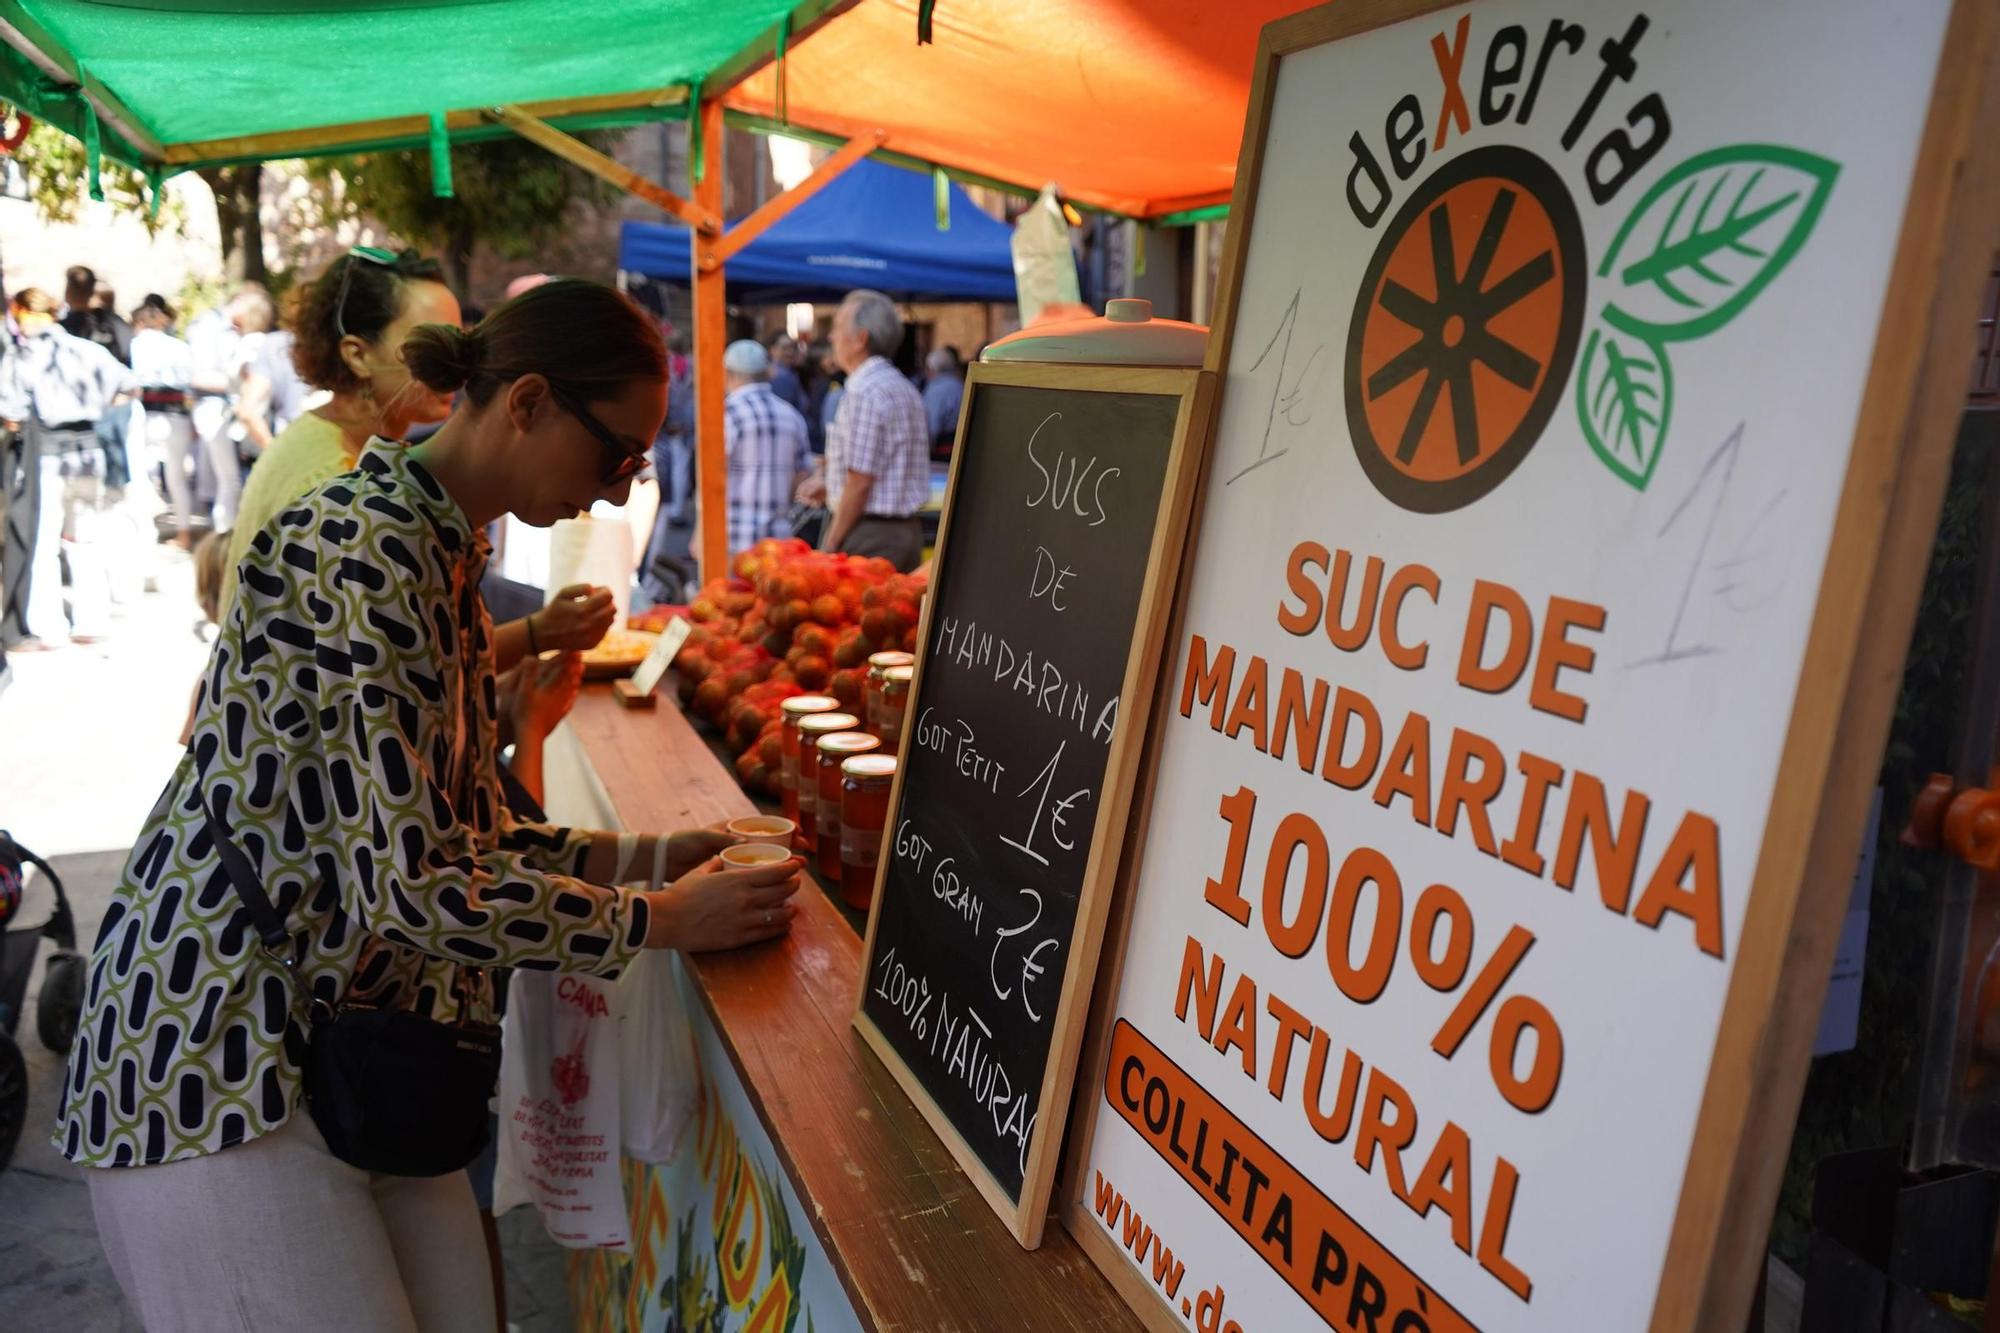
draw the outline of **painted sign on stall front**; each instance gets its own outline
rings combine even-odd
[[[570,1255],[569,1285],[578,1333],[846,1333],[861,1326],[703,1007],[691,981],[677,965],[673,984],[694,1033],[697,1092],[690,1131],[671,1160],[657,1165],[621,1156],[620,1169],[630,1221],[629,1254],[604,1249],[575,1251]]]
[[[1763,894],[1772,838],[1795,868],[1809,843],[1832,726],[1808,741],[1820,747],[1810,803],[1786,816],[1778,777],[1813,672],[1838,669],[1842,681],[1858,635],[1824,629],[1828,600],[1861,598],[1862,588],[1823,587],[1952,6],[1938,3],[1334,5],[1267,33],[1211,364],[1227,372],[1191,575],[1182,591],[1161,746],[1068,1219],[1153,1324],[1231,1332],[1645,1329],[1657,1314],[1755,883]],[[1928,302],[1933,273],[1893,299]],[[1799,875],[1769,872],[1789,905]]]

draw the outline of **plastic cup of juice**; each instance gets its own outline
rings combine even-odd
[[[782,816],[761,814],[733,819],[726,825],[727,832],[749,843],[771,844],[788,849],[798,826],[794,820]]]
[[[720,859],[729,867],[739,869],[763,867],[791,859],[793,854],[789,848],[765,842],[747,842],[726,847],[720,854]]]

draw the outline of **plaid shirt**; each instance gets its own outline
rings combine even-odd
[[[848,377],[835,419],[827,432],[826,475],[829,507],[838,508],[850,470],[871,475],[875,480],[865,509],[868,514],[895,517],[913,515],[927,503],[930,494],[929,431],[923,400],[917,388],[884,357],[872,356]]]
[[[768,382],[758,381],[730,391],[724,403],[725,446],[728,463],[728,540],[731,554],[747,548],[763,537],[790,534],[778,531],[789,512],[796,475],[809,470],[809,434],[805,420],[796,409],[778,397]]]

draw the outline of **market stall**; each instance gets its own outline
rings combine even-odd
[[[1179,1329],[1589,1327],[1732,1330],[1744,1324],[1936,514],[1969,314],[1994,203],[1997,21],[1980,5],[1935,3],[1890,22],[1860,3],[1792,14],[1690,4],[1671,36],[1634,10],[1572,23],[1547,4],[1328,6],[1255,36],[1264,14],[1178,4],[1171,34],[1127,4],[1082,8],[1058,31],[996,3],[918,19],[977,40],[910,44],[906,4],[768,6],[662,90],[621,92],[602,114],[689,114],[701,169],[685,199],[568,140],[527,88],[420,109],[383,101],[392,129],[284,127],[229,141],[219,113],[162,128],[110,36],[184,38],[81,0],[28,0],[5,36],[57,88],[22,93],[141,162],[171,164],[382,140],[433,141],[505,126],[622,183],[690,224],[704,451],[719,449],[719,331],[727,266],[842,170],[875,151],[1014,185],[1060,175],[1072,199],[1160,219],[1234,203],[1219,324],[1200,370],[974,377],[935,582],[922,591],[862,562],[799,565],[766,547],[730,581],[712,549],[672,700],[645,710],[589,690],[550,762],[553,813],[578,823],[648,830],[734,816],[824,794],[806,740],[873,731],[951,762],[889,801],[921,843],[875,840],[877,903],[867,923],[816,887],[784,943],[686,960],[662,990],[687,1018],[697,1094],[679,1153],[620,1161],[630,1252],[577,1261],[578,1312],[591,1327]],[[808,184],[725,231],[718,171],[724,109],[846,141]],[[1033,920],[977,915],[965,950],[970,893],[931,845],[1030,887]],[[1028,1012],[1004,1032],[942,1000],[963,982]],[[1780,339],[1803,340],[1825,384],[1756,364]],[[881,711],[890,693],[952,709],[961,733]],[[916,648],[924,661],[869,693],[869,657]],[[1003,97],[1033,130],[992,142]],[[1108,604],[1064,621],[1096,573]],[[435,10],[504,23],[521,5]],[[789,727],[787,700],[828,695]],[[711,451],[702,504],[723,501]]]
[[[632,1329],[669,1327],[678,1310],[712,1308],[710,1328],[816,1330],[958,1327],[1090,1331],[1138,1327],[1136,1322],[1068,1236],[1054,1232],[1040,1250],[1023,1250],[979,1195],[887,1071],[848,1026],[862,979],[862,937],[833,897],[808,884],[790,936],[781,945],[687,959],[687,994],[700,1044],[704,1093],[689,1149],[668,1166],[624,1165],[633,1241],[629,1256],[590,1251],[577,1257],[571,1287],[579,1328]],[[607,827],[677,827],[753,813],[758,808],[678,708],[635,713],[616,704],[607,687],[589,688],[564,732],[567,755],[550,757],[555,816]]]

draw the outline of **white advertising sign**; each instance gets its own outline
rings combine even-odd
[[[1170,705],[1082,1172],[1082,1208],[1158,1305],[1204,1333],[1286,1330],[1640,1330],[1651,1321],[1759,857],[1806,651],[1950,11],[1948,3],[1509,3],[1432,10],[1279,59],[1240,272],[1198,546],[1167,681]]]

